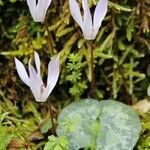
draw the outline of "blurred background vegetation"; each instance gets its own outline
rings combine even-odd
[[[90,46],[88,42],[84,40],[80,29],[71,16],[69,11],[68,0],[53,0],[49,8],[47,15],[47,20],[49,27],[51,43],[49,41],[49,37],[44,23],[35,23],[31,17],[26,2],[22,0],[0,0],[0,73],[0,134],[4,134],[0,138],[0,149],[4,150],[7,146],[11,149],[13,145],[26,149],[41,149],[47,138],[47,133],[42,134],[40,130],[43,123],[48,117],[47,113],[48,109],[47,104],[36,103],[29,88],[20,80],[15,69],[14,62],[14,56],[20,59],[23,63],[27,65],[28,61],[33,55],[33,51],[37,51],[41,57],[43,79],[45,79],[47,72],[47,65],[52,55],[50,50],[53,48],[55,54],[61,52],[61,72],[58,84],[53,91],[51,95],[51,99],[54,107],[53,109],[56,117],[63,107],[75,100],[89,96],[91,75],[90,72]],[[94,48],[95,80],[95,98],[99,100],[104,99],[116,99],[128,105],[132,105],[147,97],[147,88],[150,83],[150,0],[111,0],[109,3],[109,9],[100,29],[96,39],[94,41]],[[140,113],[139,114],[141,118],[143,129],[140,139],[135,149],[142,150],[146,150],[150,149],[150,130],[149,113]],[[92,11],[98,0],[88,0]]]

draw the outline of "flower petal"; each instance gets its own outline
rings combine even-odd
[[[41,96],[41,102],[45,102],[52,91],[53,89],[50,84],[49,84],[44,91]]]
[[[47,10],[51,3],[51,0],[38,0],[38,3],[36,9],[36,13],[34,19],[34,21],[39,22],[43,22],[44,21]]]
[[[40,83],[35,70],[31,64],[30,65],[30,60],[29,62],[29,67],[30,81],[30,85],[29,85],[32,92],[34,96],[36,101],[40,101],[41,93],[41,83]]]
[[[90,39],[92,35],[92,28],[93,30],[92,23],[92,17],[88,3],[88,1],[86,0],[82,0],[82,4],[84,12],[84,16],[83,23],[84,25],[83,30],[84,38],[86,39]]]
[[[98,31],[105,16],[107,12],[108,2],[108,0],[99,0],[99,3],[98,1],[97,5],[95,9],[94,15],[94,19],[93,26],[94,34],[96,37],[96,35]]]
[[[34,54],[34,58],[37,72],[37,77],[39,81],[41,84],[41,85],[44,84],[42,78],[41,78],[40,65],[40,59],[38,54],[35,50]],[[32,60],[28,61],[31,62],[31,61]],[[29,64],[30,64],[30,63],[29,62]]]
[[[81,28],[83,27],[83,23],[81,14],[79,6],[77,2],[75,1],[77,0],[69,0],[69,5],[71,14],[73,18],[78,24]]]
[[[60,70],[59,69],[59,56],[55,57],[57,58],[53,57],[48,66],[48,75],[47,82],[47,86],[43,93],[42,92],[42,96],[41,98],[43,101],[47,99],[49,95],[55,86],[57,82],[59,75]]]
[[[49,63],[48,68],[48,72],[47,85],[51,84],[52,88],[53,87],[55,86],[58,79],[60,70],[59,69],[59,54],[57,57],[53,57]]]
[[[44,6],[46,6],[44,8],[44,12],[46,16],[46,14],[47,10],[51,3],[51,0],[43,0],[45,1],[44,4],[45,2]]]
[[[21,79],[25,84],[29,86],[29,78],[25,68],[23,64],[16,58],[15,59],[15,63],[18,74]]]
[[[36,8],[36,0],[27,0],[27,3],[31,14],[34,19]]]

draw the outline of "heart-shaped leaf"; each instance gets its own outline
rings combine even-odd
[[[81,148],[93,148],[97,150],[125,150],[132,150],[138,140],[141,127],[139,118],[132,109],[128,106],[119,102],[112,100],[107,100],[99,102],[95,100],[91,99],[82,99],[84,100],[77,101],[71,104],[62,111],[58,118],[58,123],[57,132],[58,136],[62,136],[62,135],[67,137],[69,142],[69,150],[77,150]]]

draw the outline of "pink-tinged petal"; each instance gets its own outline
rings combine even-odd
[[[41,87],[40,89],[41,85],[41,84],[38,79],[37,76],[36,72],[32,65],[29,63],[29,68],[30,82],[30,88],[34,96],[36,101],[40,101],[41,93]]]
[[[82,0],[82,4],[84,13],[83,23],[84,25],[82,31],[83,29],[84,38],[86,39],[90,39],[90,38],[92,34],[92,28],[93,30],[92,23],[92,17],[88,3],[88,1],[86,0]]]
[[[41,98],[41,102],[45,102],[52,91],[54,89],[50,86],[52,85],[48,85],[42,94]]]
[[[15,59],[15,63],[18,74],[21,79],[25,84],[29,86],[29,78],[25,68],[23,64],[16,58]]]
[[[31,14],[34,19],[36,7],[36,0],[27,0],[27,3]]]
[[[83,22],[80,10],[78,3],[77,4],[76,0],[69,0],[69,6],[71,14],[73,18],[78,24],[82,29],[83,26]]]
[[[94,17],[93,28],[95,36],[96,35],[98,31],[105,16],[107,12],[108,2],[108,0],[99,0],[99,2],[97,4],[96,9],[95,7]]]

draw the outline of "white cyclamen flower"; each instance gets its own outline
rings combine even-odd
[[[84,14],[83,15],[82,17],[79,6],[76,0],[69,0],[69,5],[71,14],[74,19],[78,24],[81,28],[85,39],[90,40],[96,39],[95,38],[101,25],[102,21],[104,18],[107,12],[108,0],[99,0],[97,4],[95,9],[94,16],[92,17],[89,6],[88,5],[88,1],[86,0],[82,0],[82,5]]]
[[[28,64],[29,77],[24,66],[16,57],[15,59],[15,63],[18,74],[22,81],[28,86],[29,86],[34,96],[36,101],[39,102],[45,102],[47,99],[49,95],[52,91],[56,84],[59,76],[59,56],[57,57],[53,57],[51,61],[49,62],[48,66],[48,70],[47,85],[44,84],[41,77],[40,68],[40,60],[39,56],[37,52],[34,52],[34,56],[36,69],[31,65],[31,59]]]
[[[47,10],[51,3],[51,0],[27,0],[27,3],[29,7],[29,9],[34,21],[37,22],[42,22],[44,21]]]

